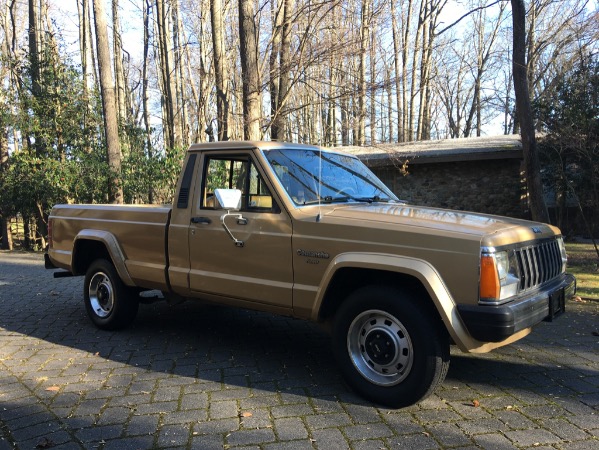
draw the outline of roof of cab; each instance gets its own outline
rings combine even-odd
[[[218,151],[227,150],[235,151],[253,149],[269,150],[276,149],[306,149],[339,152],[337,149],[333,149],[322,147],[315,145],[293,143],[273,141],[222,141],[218,142],[213,142],[192,144],[187,151],[192,152],[210,150]]]

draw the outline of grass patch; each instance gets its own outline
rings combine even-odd
[[[585,299],[590,299],[599,300],[599,267],[598,269],[599,258],[592,243],[580,243],[566,243],[566,248],[568,255],[568,271],[576,276],[577,280],[577,295]]]

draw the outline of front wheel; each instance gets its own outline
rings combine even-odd
[[[99,328],[107,330],[121,329],[131,324],[137,314],[139,302],[132,289],[126,286],[122,281],[112,263],[103,259],[98,259],[92,263],[86,273],[84,285],[84,300],[87,313],[94,324]]]
[[[402,407],[411,405],[427,397],[444,381],[449,365],[449,341],[447,333],[436,313],[420,304],[414,296],[397,288],[384,286],[369,286],[354,292],[342,304],[336,316],[333,329],[333,350],[345,380],[354,390],[369,400],[391,407]],[[429,299],[420,299],[421,303]]]

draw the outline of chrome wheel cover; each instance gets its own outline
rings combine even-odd
[[[114,307],[114,290],[110,279],[104,272],[98,272],[94,274],[89,283],[88,290],[90,305],[95,315],[101,318],[105,318],[110,315]]]
[[[410,371],[413,363],[413,346],[407,330],[397,318],[387,312],[379,310],[369,310],[362,313],[355,318],[349,327],[347,335],[347,347],[351,361],[362,376],[372,383],[381,386],[392,386],[400,383],[406,378]]]

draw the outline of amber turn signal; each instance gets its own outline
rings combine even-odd
[[[500,284],[496,264],[493,256],[487,255],[481,256],[480,289],[480,298],[487,299],[498,299],[500,295]]]

